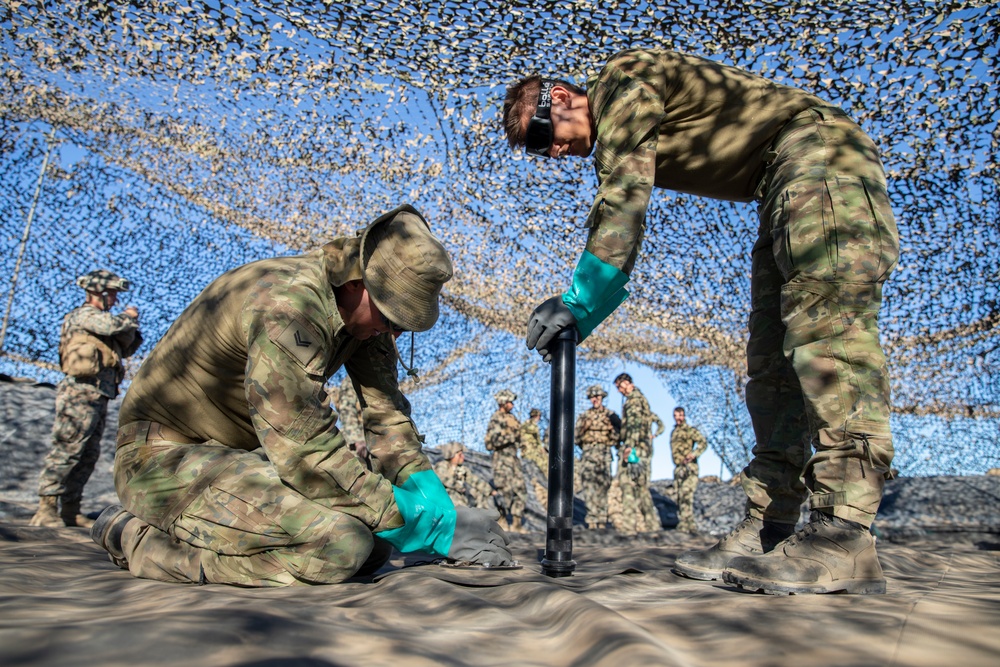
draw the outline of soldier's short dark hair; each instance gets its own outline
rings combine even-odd
[[[625,373],[621,373],[614,379],[614,383],[616,386],[622,382],[626,381],[634,384],[632,378],[629,374]]]
[[[524,78],[508,87],[503,107],[503,115],[504,127],[510,148],[516,148],[525,145],[527,120],[533,116],[537,108],[539,92],[541,88],[542,77],[536,74]],[[585,89],[562,79],[548,79],[578,94],[586,94]]]
[[[678,412],[686,414],[685,409],[684,407],[676,406],[673,411],[676,412]]]

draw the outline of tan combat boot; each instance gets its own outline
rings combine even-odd
[[[127,524],[136,517],[127,511],[120,505],[112,505],[103,510],[91,527],[90,533],[92,540],[108,552],[111,561],[122,569],[129,570],[128,563],[122,545],[122,535]]]
[[[886,583],[876,554],[874,537],[863,525],[814,511],[809,523],[793,536],[781,543],[770,553],[755,557],[742,557],[731,559],[723,574],[723,581],[750,590],[755,590],[770,594],[791,594],[844,592],[858,594],[880,594],[885,592]]]
[[[795,525],[766,521],[748,516],[714,545],[708,549],[684,553],[677,558],[673,570],[678,574],[692,579],[703,580],[717,580],[722,578],[723,571],[732,559],[740,557],[761,555],[772,550],[779,542],[793,534]]]
[[[58,506],[58,496],[40,496],[39,501],[39,506],[36,512],[29,522],[29,526],[42,527],[63,527],[65,524],[59,513]]]
[[[61,508],[60,515],[65,526],[72,527],[83,527],[88,528],[94,525],[94,521],[80,512],[80,501],[68,502],[63,501]]]

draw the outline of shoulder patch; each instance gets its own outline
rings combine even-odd
[[[281,323],[268,332],[271,339],[282,348],[302,366],[310,375],[322,375],[325,370],[325,359],[323,338],[315,328],[302,321],[292,319]]]

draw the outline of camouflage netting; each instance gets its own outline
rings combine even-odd
[[[596,188],[590,161],[547,162],[508,151],[498,118],[505,85],[530,72],[566,76],[580,82],[618,49],[639,45],[668,47],[735,64],[818,94],[848,111],[882,146],[904,250],[899,268],[887,289],[882,324],[893,375],[898,466],[906,473],[975,472],[1000,464],[1000,306],[997,85],[1000,8],[995,2],[698,0],[670,5],[641,2],[319,2],[156,0],[128,3],[68,0],[52,3],[0,0],[3,45],[0,63],[0,228],[4,239],[3,274],[10,277],[2,341],[4,372],[53,380],[60,316],[82,299],[72,280],[95,266],[114,269],[132,280],[147,336],[144,355],[188,301],[214,276],[247,260],[304,249],[358,227],[404,200],[420,208],[453,253],[458,273],[445,291],[446,316],[435,333],[418,337],[417,362],[427,370],[425,382],[410,392],[431,444],[456,437],[478,447],[495,391],[507,381],[527,394],[517,413],[547,406],[547,369],[522,349],[523,327],[534,304],[565,288],[585,238],[580,226]],[[742,398],[751,241],[756,228],[753,208],[659,191],[649,211],[647,237],[626,305],[584,344],[580,383],[609,380],[626,359],[654,367],[675,397],[689,407],[730,469],[744,464],[753,441]]]

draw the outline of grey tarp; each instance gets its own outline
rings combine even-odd
[[[542,575],[537,560],[542,534],[514,537],[523,570],[502,572],[457,570],[398,556],[371,581],[321,587],[246,589],[215,585],[188,586],[135,579],[109,562],[83,529],[29,529],[22,520],[0,523],[0,665],[71,665],[391,665],[608,665],[619,667],[646,665],[1000,665],[1000,566],[995,535],[882,544],[880,554],[888,579],[887,595],[865,597],[844,595],[775,597],[740,592],[718,584],[686,580],[670,573],[670,565],[683,549],[709,544],[709,538],[667,536],[629,542],[609,534],[599,541],[582,532],[576,547],[577,569],[574,576],[555,580]]]

